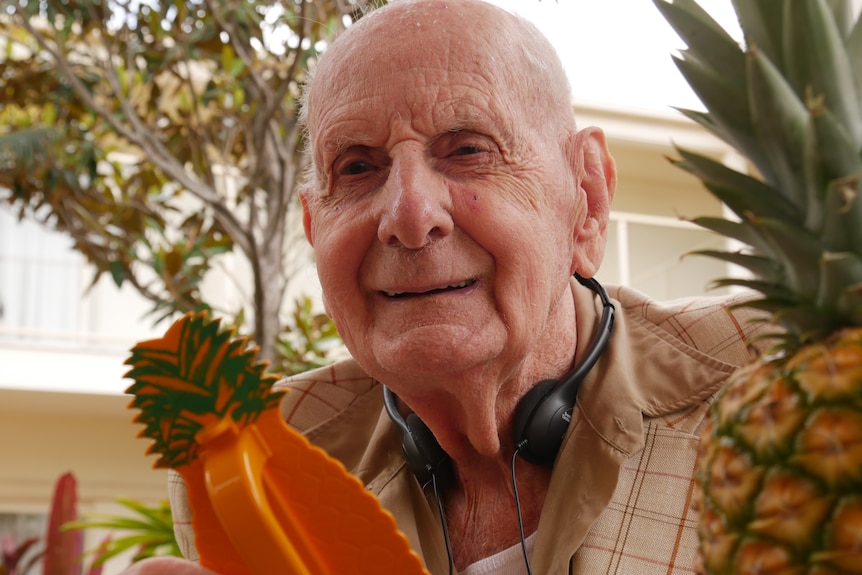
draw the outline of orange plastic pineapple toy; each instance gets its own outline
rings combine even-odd
[[[125,376],[136,381],[126,391],[135,396],[129,407],[141,410],[134,420],[146,426],[139,435],[154,440],[147,452],[161,455],[154,466],[175,469],[185,480],[193,513],[193,526],[202,565],[226,575],[268,575],[275,572],[291,575],[394,574],[402,575],[427,574],[419,557],[411,550],[406,537],[398,531],[393,517],[381,507],[377,499],[339,463],[289,427],[281,419],[278,407],[281,394],[269,391],[278,376],[263,373],[267,364],[254,360],[256,351],[247,338],[239,337],[202,314],[187,314],[171,326],[163,338],[137,343],[126,363],[133,367]]]

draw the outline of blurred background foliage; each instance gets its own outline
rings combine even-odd
[[[300,263],[302,234],[296,188],[306,164],[298,115],[301,85],[319,53],[338,32],[370,10],[371,0],[187,0],[179,3],[154,0],[2,0],[0,11],[0,201],[22,218],[32,218],[71,237],[75,247],[94,268],[93,283],[106,274],[119,286],[131,285],[151,303],[155,322],[205,308],[253,339],[273,371],[292,374],[326,362],[329,351],[339,346],[333,325],[303,297],[287,301],[286,293]],[[240,285],[240,301],[221,309],[202,295],[202,284],[210,277]],[[240,274],[226,272],[225,258],[240,259]]]

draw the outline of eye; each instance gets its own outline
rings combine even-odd
[[[459,147],[455,149],[452,155],[455,156],[464,156],[482,153],[486,150],[478,146],[474,145],[465,145]]]
[[[371,166],[367,161],[358,160],[346,164],[342,169],[341,172],[342,175],[358,175],[362,174],[371,170]]]

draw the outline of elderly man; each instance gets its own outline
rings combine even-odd
[[[628,289],[612,288],[613,303],[591,278],[601,263],[617,175],[600,129],[575,127],[566,75],[552,47],[530,24],[480,0],[399,0],[364,17],[328,49],[315,72],[304,110],[314,168],[302,195],[306,235],[314,247],[325,303],[354,359],[286,381],[285,417],[360,477],[391,512],[432,573],[526,573],[617,573],[636,574],[690,572],[696,561],[695,511],[690,505],[698,437],[710,399],[736,365],[747,360],[743,320],[732,317],[720,303],[708,300],[665,308]],[[137,566],[138,572],[205,572],[191,564],[154,561]],[[184,500],[175,493],[173,502],[182,543],[193,556]],[[530,425],[561,429],[557,443],[523,438]],[[561,393],[563,403],[544,414],[545,401]]]

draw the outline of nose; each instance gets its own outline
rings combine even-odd
[[[419,150],[410,150],[394,157],[387,180],[380,196],[381,204],[378,231],[378,238],[384,245],[404,247],[410,249],[420,249],[448,235],[453,231],[454,225],[451,214],[451,198],[445,179],[428,165],[423,153]]]

